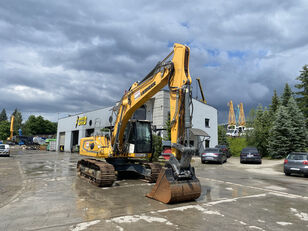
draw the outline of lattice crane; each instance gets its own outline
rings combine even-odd
[[[245,117],[243,106],[243,103],[240,103],[240,107],[239,122],[238,120],[239,126],[241,126],[245,127],[246,126]]]
[[[228,104],[229,108],[228,124],[228,128],[235,127],[236,125],[235,115],[233,105],[233,103],[231,99]]]

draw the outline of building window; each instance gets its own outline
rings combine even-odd
[[[209,140],[205,140],[205,148],[209,148],[210,141]]]
[[[205,118],[205,127],[210,127],[209,124],[209,119]]]

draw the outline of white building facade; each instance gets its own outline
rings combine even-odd
[[[84,137],[100,134],[102,129],[111,125],[109,118],[113,113],[112,108],[114,107],[110,107],[79,114],[59,119],[57,133],[57,151],[62,151],[71,152],[74,148],[80,144],[80,139]],[[213,147],[218,144],[218,132],[217,109],[194,99],[193,100],[193,108],[192,127],[194,128],[190,138],[190,144],[196,147],[201,152],[206,147]],[[162,90],[149,100],[134,114],[133,118],[152,121],[152,123],[157,129],[158,134],[165,135],[165,126],[167,119],[168,121],[170,111],[169,92]],[[202,136],[199,136],[201,131],[203,132]],[[113,114],[113,121],[114,123],[115,117]],[[195,131],[199,131],[199,134],[196,133]]]

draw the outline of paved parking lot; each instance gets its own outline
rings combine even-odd
[[[202,186],[202,196],[194,202],[166,205],[143,196],[150,190],[153,185],[143,181],[134,179],[119,181],[111,188],[98,188],[81,179],[76,176],[76,161],[81,158],[78,154],[31,151],[15,151],[10,158],[0,158],[0,230],[136,230],[144,230],[149,228],[153,230],[273,230],[308,230],[308,178],[292,176],[287,178],[282,172],[282,161],[263,160],[263,165],[241,165],[238,158],[231,158],[225,165],[207,164],[203,166],[198,158],[193,159],[197,174]]]

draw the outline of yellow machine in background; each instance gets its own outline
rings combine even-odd
[[[7,138],[8,141],[11,141],[13,138],[14,126],[14,122],[15,118],[13,114],[11,117],[10,130],[10,137]]]
[[[243,133],[245,131],[246,125],[245,116],[244,112],[243,103],[240,103],[240,111],[239,116],[238,127],[239,133]]]
[[[206,104],[207,102],[204,95],[203,90],[201,83],[200,78],[195,79],[197,80],[201,94],[202,100],[200,101]]]
[[[99,186],[111,186],[116,178],[116,172],[122,176],[131,171],[136,172],[144,176],[150,182],[156,182],[156,184],[151,192],[147,196],[165,203],[170,203],[193,200],[199,197],[201,192],[201,187],[198,179],[196,178],[194,169],[190,164],[192,156],[195,152],[194,148],[189,146],[189,138],[192,116],[190,110],[192,102],[191,90],[190,86],[192,81],[189,72],[189,57],[190,49],[186,46],[179,44],[174,44],[173,50],[163,61],[159,62],[151,72],[140,82],[135,82],[124,95],[121,100],[117,110],[116,120],[114,126],[108,127],[109,133],[102,136],[89,137],[81,139],[80,146],[80,154],[97,158],[104,158],[105,161],[94,159],[83,159],[78,162],[77,168],[79,175],[91,179],[93,183]],[[168,84],[170,95],[171,146],[173,155],[163,169],[160,164],[147,162],[146,159],[152,157],[152,134],[151,123],[147,121],[130,120],[134,112],[166,85]],[[168,59],[173,55],[172,61]]]
[[[240,109],[239,120],[238,124],[239,122],[239,126],[245,127],[246,125],[245,116],[244,112],[243,103],[240,103]]]
[[[233,104],[232,100],[230,100],[230,102],[228,104],[229,108],[228,123],[228,129],[235,129],[236,125],[236,121],[235,116]]]

